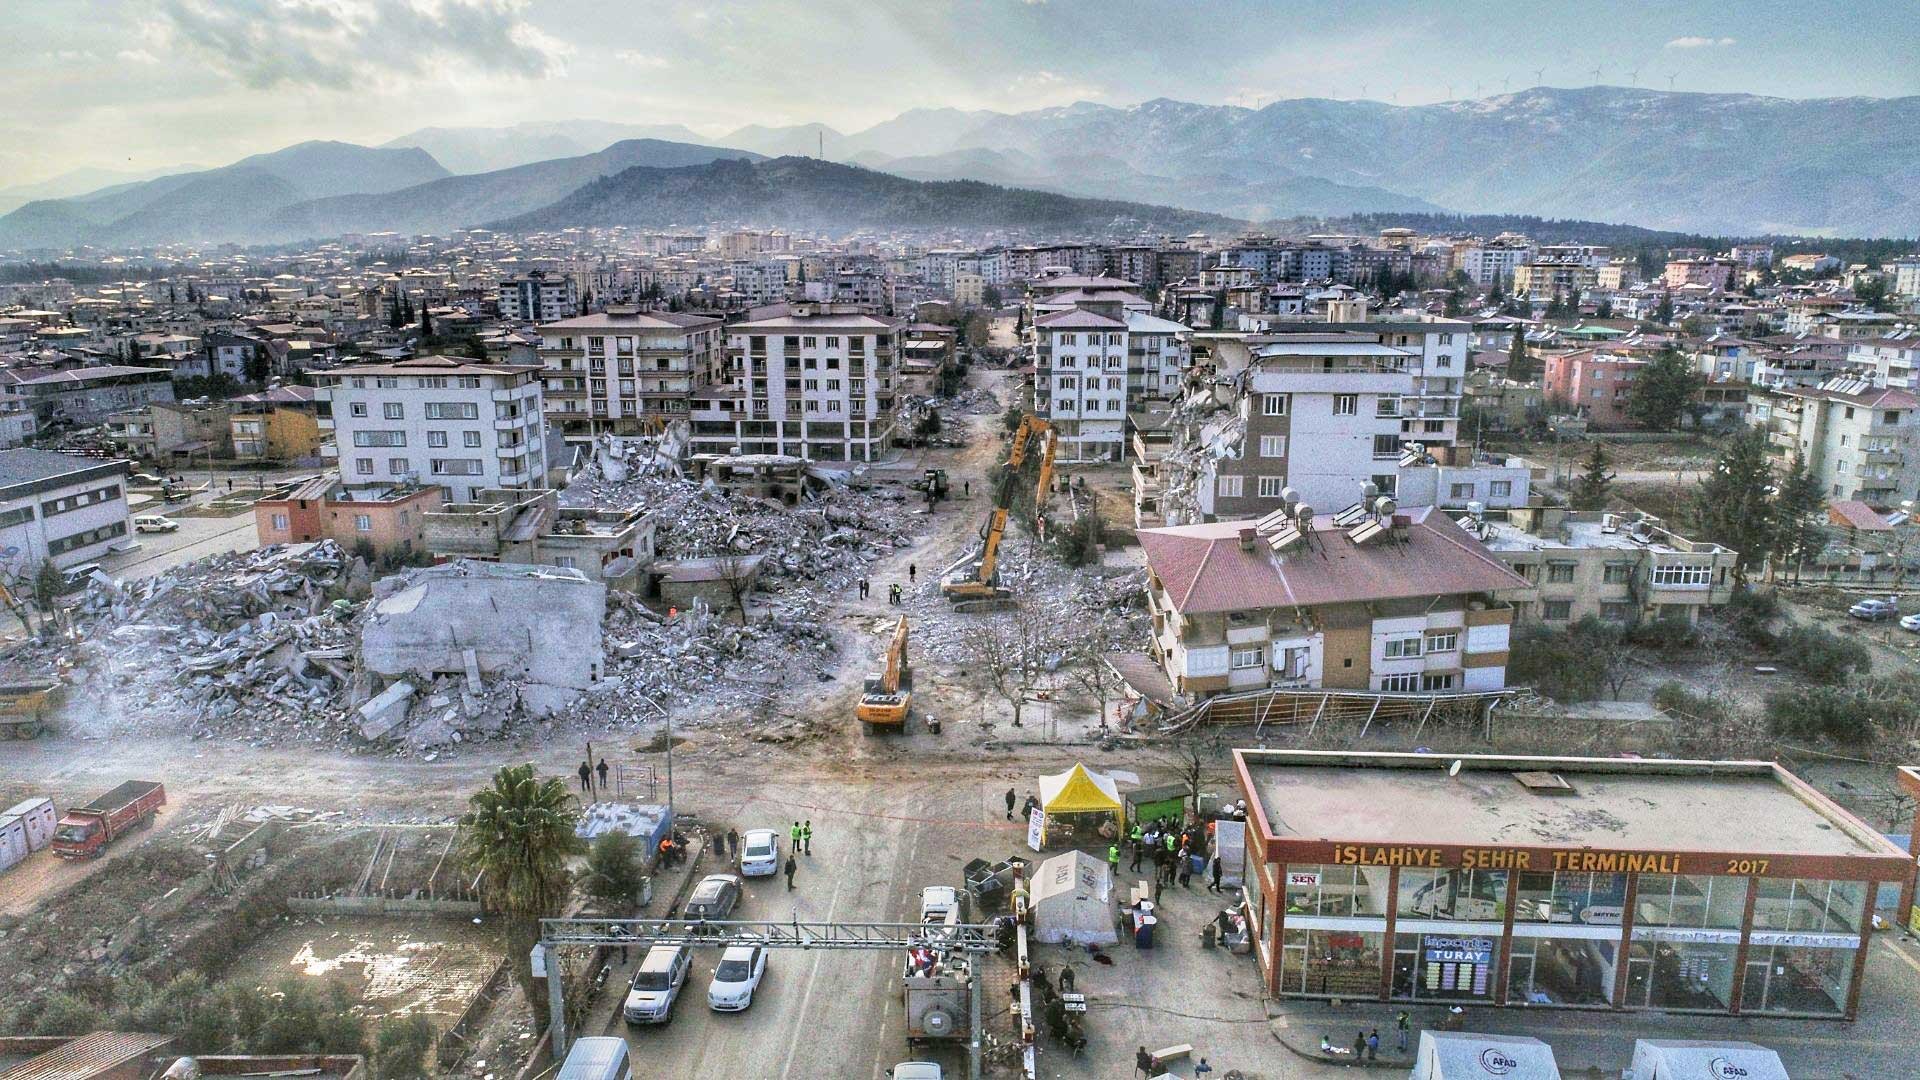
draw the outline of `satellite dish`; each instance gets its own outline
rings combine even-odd
[[[1458,777],[1464,766],[1464,761],[1461,759],[1456,759],[1450,765],[1447,770],[1448,777]]]

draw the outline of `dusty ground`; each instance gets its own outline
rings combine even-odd
[[[500,941],[493,928],[457,920],[299,916],[255,939],[225,974],[251,980],[268,992],[290,978],[348,986],[358,1007],[373,1016],[425,1014],[441,1029],[450,1024],[492,972],[500,954]]]

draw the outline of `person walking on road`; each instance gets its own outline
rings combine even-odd
[[[802,839],[802,832],[800,822],[796,820],[792,824],[789,831],[790,843],[789,847],[792,854],[800,854]]]
[[[582,792],[591,794],[593,772],[588,762],[583,760],[578,768],[577,773]]]
[[[1219,893],[1223,891],[1221,883],[1222,877],[1222,867],[1220,858],[1216,854],[1210,861],[1210,882],[1208,888],[1209,892]]]
[[[793,891],[795,887],[794,880],[797,865],[791,852],[787,858],[784,865],[784,872],[786,879],[788,891]]]
[[[1117,842],[1110,844],[1107,856],[1111,873],[1116,876],[1119,872],[1120,852]]]
[[[1063,966],[1058,978],[1058,988],[1063,993],[1073,993],[1075,988],[1075,974],[1069,963]]]
[[[600,788],[603,793],[608,790],[608,783],[609,767],[603,756],[596,768],[598,776]]]
[[[1377,1060],[1380,1039],[1377,1029],[1372,1029],[1366,1037],[1367,1059],[1370,1063]]]
[[[1354,1061],[1358,1062],[1364,1057],[1366,1046],[1366,1035],[1364,1031],[1357,1031],[1353,1046]]]
[[[1017,801],[1017,797],[1015,789],[1010,787],[1005,794],[1004,798],[1006,810],[1006,820],[1010,821],[1013,820],[1013,812]]]
[[[917,580],[917,565],[909,563],[909,578],[911,584]]]
[[[1136,1057],[1135,1072],[1151,1079],[1158,1064],[1152,1054],[1147,1051],[1146,1047],[1142,1046],[1137,1050]]]
[[[1407,1051],[1409,1038],[1410,1022],[1408,1013],[1403,1010],[1396,1015],[1397,1042],[1398,1050],[1403,1053]]]
[[[863,578],[858,581],[858,589],[859,599],[864,600],[869,599],[870,587],[870,583],[867,579]]]
[[[737,831],[730,827],[724,838],[725,852],[733,856],[737,856],[739,849],[739,837]]]
[[[1129,873],[1138,873],[1146,845],[1142,840],[1136,838],[1133,844],[1132,858],[1129,867]]]
[[[813,834],[810,819],[807,819],[802,827],[801,838],[805,855],[810,857],[811,853],[811,838]]]

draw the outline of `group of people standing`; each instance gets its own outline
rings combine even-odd
[[[904,594],[901,585],[897,582],[888,585],[887,601],[890,606],[902,606]],[[871,584],[868,579],[862,578],[857,582],[858,599],[865,600],[870,598]],[[917,581],[917,565],[909,563],[909,585]]]
[[[1171,818],[1133,824],[1126,839],[1133,853],[1128,871],[1139,872],[1143,861],[1151,860],[1155,870],[1154,888],[1157,901],[1161,887],[1177,883],[1184,888],[1190,888],[1192,877],[1197,873],[1209,873],[1208,892],[1223,892],[1221,884],[1222,867],[1205,828],[1195,825],[1183,825]],[[1109,846],[1108,859],[1112,871],[1118,875],[1121,852],[1118,842]]]

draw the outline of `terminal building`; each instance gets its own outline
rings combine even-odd
[[[1635,1009],[1784,1017],[1855,1018],[1876,885],[1898,888],[1913,872],[1911,857],[1780,766],[1772,763],[1238,750],[1235,772],[1248,806],[1247,905],[1267,991],[1277,996],[1468,1005]]]

